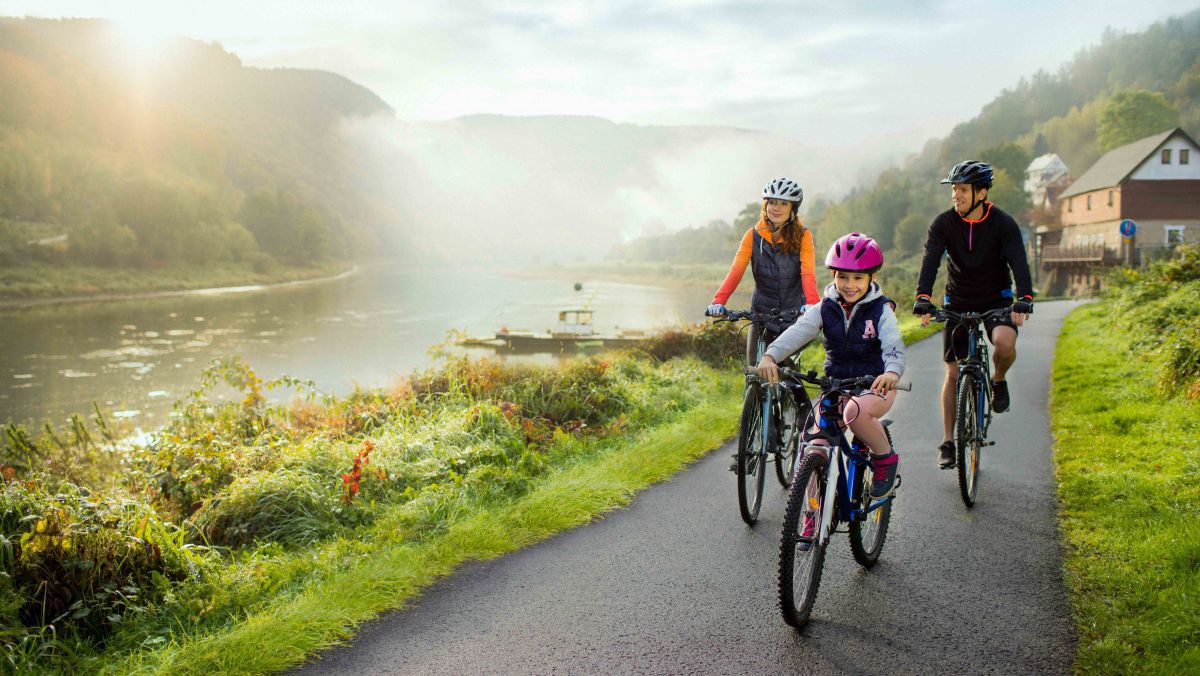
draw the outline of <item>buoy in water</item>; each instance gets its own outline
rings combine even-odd
[[[580,291],[583,287],[582,283],[578,282],[577,281],[574,285],[574,290],[576,291]]]

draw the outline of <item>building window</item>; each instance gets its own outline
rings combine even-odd
[[[1171,149],[1163,149],[1161,153],[1161,164],[1171,164]]]
[[[1190,154],[1190,150],[1185,148],[1186,149],[1180,149],[1179,156],[1179,164],[1189,164]]]
[[[1181,225],[1164,225],[1164,242],[1165,246],[1170,247],[1184,243],[1184,234],[1185,226]]]
[[[1088,194],[1086,198],[1086,204],[1087,210],[1091,210],[1092,206],[1092,195]]]
[[[1067,204],[1068,208],[1068,212],[1073,212],[1073,196],[1072,198],[1068,198],[1068,202]]]
[[[1113,198],[1114,194],[1112,190],[1109,190],[1107,196],[1108,197],[1107,202],[1107,206],[1111,207],[1112,205],[1113,207]]]

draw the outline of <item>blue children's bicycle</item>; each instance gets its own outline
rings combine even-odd
[[[843,401],[870,387],[875,378],[868,377],[839,379],[817,376],[815,370],[805,374],[786,368],[780,368],[781,377],[817,385],[821,391],[816,425],[806,430],[802,445],[802,458],[789,492],[780,552],[778,591],[784,621],[798,629],[807,624],[816,597],[829,538],[841,524],[846,524],[853,556],[860,565],[868,569],[877,562],[886,538],[895,491],[900,486],[900,476],[889,494],[877,499],[871,497],[873,471],[868,449],[859,441],[848,439],[841,427]],[[884,427],[890,443],[889,420],[883,420]],[[897,389],[910,390],[910,384]]]

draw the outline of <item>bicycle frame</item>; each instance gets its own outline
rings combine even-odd
[[[869,513],[891,502],[896,497],[894,493],[871,503],[864,509],[855,508],[854,503],[860,496],[853,496],[851,487],[858,487],[860,474],[871,465],[859,441],[850,442],[838,424],[829,422],[824,409],[818,419],[818,425],[823,432],[832,428],[835,432],[837,443],[829,446],[831,452],[826,485],[826,493],[823,504],[834,505],[834,509],[824,509],[819,534],[819,542],[824,546],[837,527],[833,522],[833,513],[846,516],[838,522],[849,522],[855,520],[864,520]],[[829,393],[822,393],[822,409],[826,408]],[[835,397],[833,406],[836,411],[837,401]]]
[[[829,462],[827,466],[826,491],[823,504],[834,507],[823,511],[818,540],[823,547],[837,527],[832,518],[835,512],[839,514],[839,522],[862,521],[871,512],[890,503],[896,497],[894,493],[870,502],[865,508],[856,508],[855,504],[863,497],[852,493],[861,485],[860,477],[871,465],[863,444],[857,440],[851,442],[840,425],[841,415],[838,409],[841,397],[855,395],[850,391],[856,384],[866,388],[872,378],[839,380],[817,378],[814,371],[804,375],[785,367],[780,374],[823,387],[818,405],[817,424],[818,431],[814,435],[814,440],[825,440],[827,444],[808,443],[808,448],[819,447],[829,450]],[[803,490],[793,484],[793,490]]]
[[[772,409],[778,396],[778,388],[783,387],[782,383],[772,385],[765,382],[749,369],[760,361],[766,350],[766,329],[769,321],[776,320],[787,322],[795,321],[800,313],[796,311],[777,311],[766,313],[758,313],[751,311],[731,311],[723,318],[716,321],[736,321],[747,318],[755,328],[756,339],[754,364],[747,365],[746,374],[746,387],[755,382],[762,382],[764,392],[762,413],[760,422],[762,438],[765,442],[758,454],[761,462],[765,462],[768,454],[767,446],[774,446],[770,433],[773,416]],[[798,413],[807,407],[793,394],[793,404]]]
[[[987,438],[987,432],[993,417],[991,398],[990,354],[984,334],[985,320],[991,317],[998,317],[1010,312],[1006,307],[982,312],[970,312],[958,313],[944,309],[938,310],[937,318],[942,321],[955,320],[959,322],[959,328],[965,328],[968,332],[967,346],[968,354],[963,358],[958,360],[959,375],[956,383],[961,382],[964,372],[974,374],[980,381],[979,399],[975,407],[982,441]]]

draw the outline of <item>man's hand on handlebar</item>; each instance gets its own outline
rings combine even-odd
[[[914,304],[913,309],[913,314],[921,318],[921,326],[923,327],[928,325],[931,319],[931,316],[935,313],[937,309],[928,297],[919,297]]]
[[[769,383],[774,384],[779,382],[779,368],[777,363],[774,358],[769,355],[764,355],[755,369],[760,377]]]
[[[1012,303],[1011,312],[1011,317],[1014,324],[1019,327],[1023,325],[1024,322],[1033,311],[1033,303],[1032,298],[1024,297]]]
[[[900,377],[898,374],[888,371],[876,377],[870,388],[872,392],[880,396],[886,396],[888,392],[895,389]]]
[[[726,315],[726,309],[724,305],[719,303],[714,303],[707,307],[705,315],[711,317],[720,317]]]

